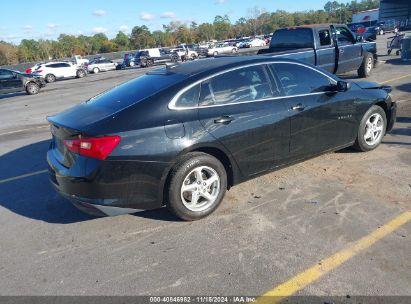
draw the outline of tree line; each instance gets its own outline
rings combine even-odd
[[[177,21],[173,21],[163,26],[163,30],[150,31],[148,27],[144,25],[134,27],[129,36],[119,30],[115,38],[109,39],[104,33],[99,33],[92,36],[60,34],[57,40],[33,39],[23,39],[18,46],[0,40],[0,65],[13,64],[70,57],[74,54],[86,55],[155,47],[173,46],[182,43],[197,43],[201,41],[219,40],[247,36],[252,36],[270,33],[281,27],[321,23],[347,23],[351,21],[352,13],[363,10],[378,8],[380,0],[363,0],[342,4],[336,1],[328,1],[322,10],[315,10],[296,12],[289,12],[282,10],[271,12],[259,7],[250,8],[245,16],[232,23],[228,15],[216,16],[213,21],[199,24],[193,21],[190,25]]]

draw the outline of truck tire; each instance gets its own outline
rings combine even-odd
[[[374,66],[374,59],[371,53],[367,52],[364,54],[363,61],[360,67],[357,71],[360,78],[364,78],[369,77]]]

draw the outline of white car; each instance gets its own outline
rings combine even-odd
[[[91,72],[95,74],[99,73],[100,71],[104,71],[115,70],[117,65],[117,64],[110,60],[103,58],[96,58],[92,60],[91,60],[87,67],[88,72]]]
[[[257,38],[253,39],[246,43],[246,47],[250,47],[248,48],[255,47],[262,47],[266,45],[265,41],[261,39]]]
[[[176,49],[171,49],[171,52],[177,54],[179,58],[183,58],[181,57],[187,55],[188,59],[192,59],[193,60],[199,57],[198,53],[196,51],[185,48],[174,48]]]
[[[217,44],[215,47],[209,48],[207,52],[207,56],[216,56],[220,54],[235,53],[238,51],[237,47],[228,45],[221,44]]]
[[[74,77],[81,78],[85,77],[87,75],[87,71],[83,68],[68,62],[50,62],[45,64],[41,64],[34,72],[33,74],[37,75],[45,79],[47,83],[55,82],[57,79]]]
[[[89,60],[85,58],[81,58],[83,57],[79,55],[75,55],[72,58],[72,62],[73,60],[74,64],[81,66],[79,65],[85,65],[89,64]]]

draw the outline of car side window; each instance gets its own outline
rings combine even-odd
[[[200,105],[204,106],[213,105],[229,104],[233,103],[265,99],[273,97],[269,81],[262,65],[242,68],[219,75],[212,78],[203,83],[200,96]]]
[[[69,67],[71,66],[67,63],[62,63],[61,62],[60,67]]]
[[[325,91],[332,83],[332,80],[328,77],[308,67],[299,64],[285,63],[276,63],[271,65],[283,89],[286,96],[289,96],[321,92]]]
[[[336,27],[336,32],[337,40],[339,44],[352,44],[355,40],[352,34],[347,28],[343,27]]]
[[[13,78],[14,76],[13,72],[6,70],[0,70],[0,79],[3,79],[4,80]]]
[[[330,46],[331,44],[331,38],[330,31],[327,29],[323,29],[325,30],[319,30],[318,35],[319,35],[320,45],[321,46]]]
[[[198,84],[184,92],[184,93],[180,95],[175,104],[176,107],[182,108],[193,107],[197,107],[198,105],[199,96],[200,90],[200,84]]]

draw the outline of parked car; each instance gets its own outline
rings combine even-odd
[[[360,81],[346,81],[313,66],[299,61],[258,56],[228,56],[178,64],[151,71],[48,119],[51,126],[52,140],[47,155],[51,182],[58,192],[85,211],[101,215],[113,215],[166,206],[179,217],[185,220],[196,220],[211,214],[222,201],[226,190],[232,186],[283,166],[327,152],[352,146],[361,151],[370,151],[378,146],[386,132],[392,129],[396,114],[396,106],[389,94],[390,88],[376,83]]]
[[[363,39],[366,41],[375,41],[377,39],[377,35],[378,31],[377,32],[377,27],[373,26],[374,27],[367,27],[365,31],[362,35]]]
[[[26,74],[16,71],[5,69],[0,69],[0,94],[14,93],[17,92],[26,91],[26,93],[30,95],[34,95],[38,93],[40,89],[46,86],[46,84],[44,80],[31,74]]]
[[[388,32],[394,32],[397,25],[395,21],[393,20],[389,20],[385,22],[382,22],[378,23],[377,28],[376,28],[379,35],[383,35]]]
[[[253,38],[255,39],[252,39],[245,44],[245,47],[249,48],[256,47],[262,47],[266,45],[265,41],[261,39],[257,38]]]
[[[180,60],[184,61],[187,60],[194,60],[198,58],[199,56],[199,54],[195,51],[191,49],[184,47],[181,47],[177,48],[171,49],[171,52],[176,54]]]
[[[290,58],[299,60],[316,65],[334,74],[339,74],[357,70],[359,77],[368,77],[377,61],[376,42],[359,42],[356,37],[346,25],[331,24],[329,25],[321,25],[301,26],[279,29],[274,32],[268,49],[260,49],[257,54],[263,54],[285,58]]]
[[[85,66],[89,64],[89,60],[85,58],[81,58],[83,57],[79,55],[74,55],[72,58],[72,62],[76,65],[81,66]]]
[[[100,71],[104,71],[115,70],[116,68],[116,63],[115,63],[112,61],[102,57],[98,58],[96,58],[89,62],[89,63],[87,66],[87,68],[88,72],[92,72],[95,74],[99,73]]]
[[[28,67],[25,71],[26,74],[30,74],[34,72],[40,65],[44,63],[43,61],[42,63],[38,63],[33,66],[33,67],[29,68]]]
[[[73,77],[82,78],[86,76],[87,72],[85,68],[80,66],[75,65],[69,62],[51,62],[44,64],[40,65],[34,72],[34,74],[41,77],[45,79],[45,81],[49,83],[54,82],[58,79],[69,78]]]
[[[221,44],[217,44],[216,46],[208,49],[207,52],[207,56],[216,56],[220,54],[236,53],[238,49],[234,46],[232,46]]]

